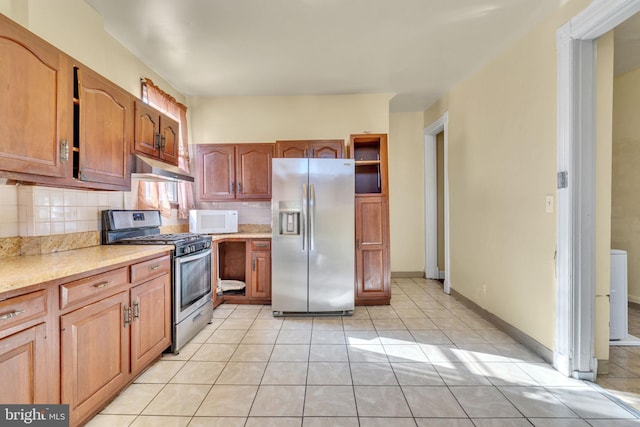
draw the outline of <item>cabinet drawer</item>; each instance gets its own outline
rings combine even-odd
[[[42,290],[11,298],[0,302],[0,330],[4,330],[33,319],[45,316],[47,312],[47,299],[45,290]]]
[[[63,309],[79,302],[85,302],[94,301],[111,295],[114,291],[128,285],[128,281],[127,266],[117,269],[61,285],[60,290],[60,308]]]
[[[131,279],[132,283],[137,283],[160,275],[169,274],[171,270],[170,258],[169,255],[132,265],[131,268]]]
[[[266,251],[271,249],[271,241],[269,240],[252,240],[251,245],[251,249],[254,251]]]

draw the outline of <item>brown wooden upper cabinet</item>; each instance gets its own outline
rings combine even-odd
[[[281,158],[344,158],[344,140],[291,140],[287,141],[276,141],[276,157]]]
[[[148,156],[171,164],[177,166],[179,157],[179,123],[175,120],[169,117],[150,106],[140,101],[135,101],[135,136],[133,150],[136,153]]]
[[[73,75],[66,56],[49,44],[2,15],[0,16],[0,171],[31,174],[52,177],[66,177],[70,172],[64,150],[72,142],[72,102],[71,91]]]
[[[133,98],[129,93],[89,69],[82,67],[74,67],[74,79],[77,89],[77,97],[74,101],[74,108],[78,108],[79,121],[74,140],[74,178],[84,181],[99,184],[108,184],[125,189],[130,187],[129,149],[133,133],[132,124]]]
[[[201,144],[196,146],[197,192],[199,200],[230,200],[239,199],[262,200],[271,200],[271,162],[274,151],[274,144],[260,143],[258,144]]]
[[[62,52],[11,20],[0,14],[0,124],[0,176],[27,182],[66,187],[118,190],[130,189],[129,152],[133,134],[133,97],[121,88],[66,55]]]

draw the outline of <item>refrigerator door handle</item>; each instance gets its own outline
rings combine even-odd
[[[309,248],[310,252],[314,250],[315,220],[315,208],[316,204],[315,195],[315,188],[314,184],[310,184],[309,193],[310,193],[309,198]]]
[[[306,251],[307,229],[307,207],[308,209],[307,185],[302,183],[302,199],[301,203],[302,213],[300,220],[300,226],[302,230],[302,251]]]

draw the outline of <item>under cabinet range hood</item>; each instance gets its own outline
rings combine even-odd
[[[194,177],[185,171],[175,166],[153,159],[139,155],[133,155],[132,164],[132,177],[145,181],[179,181],[194,182]]]

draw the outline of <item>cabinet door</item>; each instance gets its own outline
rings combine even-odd
[[[276,151],[275,157],[280,158],[304,158],[308,157],[307,151],[308,149],[308,144],[303,141],[276,141],[275,151]]]
[[[160,115],[160,134],[161,138],[160,153],[160,159],[177,167],[179,158],[179,124],[176,120],[164,115]]]
[[[38,404],[55,403],[48,400],[48,381],[46,363],[48,357],[46,343],[46,328],[44,322],[18,333],[9,336],[0,340],[0,384],[0,401],[4,404]]]
[[[329,140],[327,141],[319,141],[310,143],[309,153],[308,157],[313,158],[332,158],[336,159],[345,157],[343,156],[344,149],[344,142],[341,140]]]
[[[197,145],[197,169],[198,177],[197,181],[198,191],[198,196],[200,200],[222,200],[235,198],[235,193],[234,154],[235,150],[233,145]]]
[[[237,176],[236,197],[239,199],[271,199],[271,162],[273,155],[273,144],[237,144],[236,163],[236,178]]]
[[[71,176],[71,162],[61,158],[61,145],[63,140],[72,145],[72,88],[73,76],[66,59],[59,51],[12,21],[0,14],[0,108],[0,171],[24,173],[54,177]]]
[[[79,115],[79,139],[78,143],[79,159],[78,180],[116,185],[128,189],[130,186],[129,149],[132,137],[132,121],[133,101],[131,96],[125,91],[88,69],[80,68],[77,72]]]
[[[264,299],[266,300],[271,298],[271,252],[266,248],[270,248],[270,242],[265,240],[254,240],[252,243],[251,279],[251,299]]]
[[[134,131],[135,135],[133,148],[133,152],[157,158],[159,154],[159,146],[157,138],[158,131],[160,127],[159,118],[160,120],[159,112],[152,107],[139,101],[135,101]]]
[[[131,327],[131,371],[134,376],[145,367],[171,345],[171,284],[169,275],[164,275],[148,281],[131,289],[132,322]]]
[[[383,301],[390,298],[389,244],[387,204],[383,197],[356,198],[356,220],[355,224],[356,234],[356,300],[365,300],[378,299]]]
[[[61,402],[70,405],[70,425],[77,425],[115,395],[127,382],[129,378],[129,328],[124,326],[123,315],[129,299],[128,292],[123,292],[89,305],[60,317],[61,331]]]

